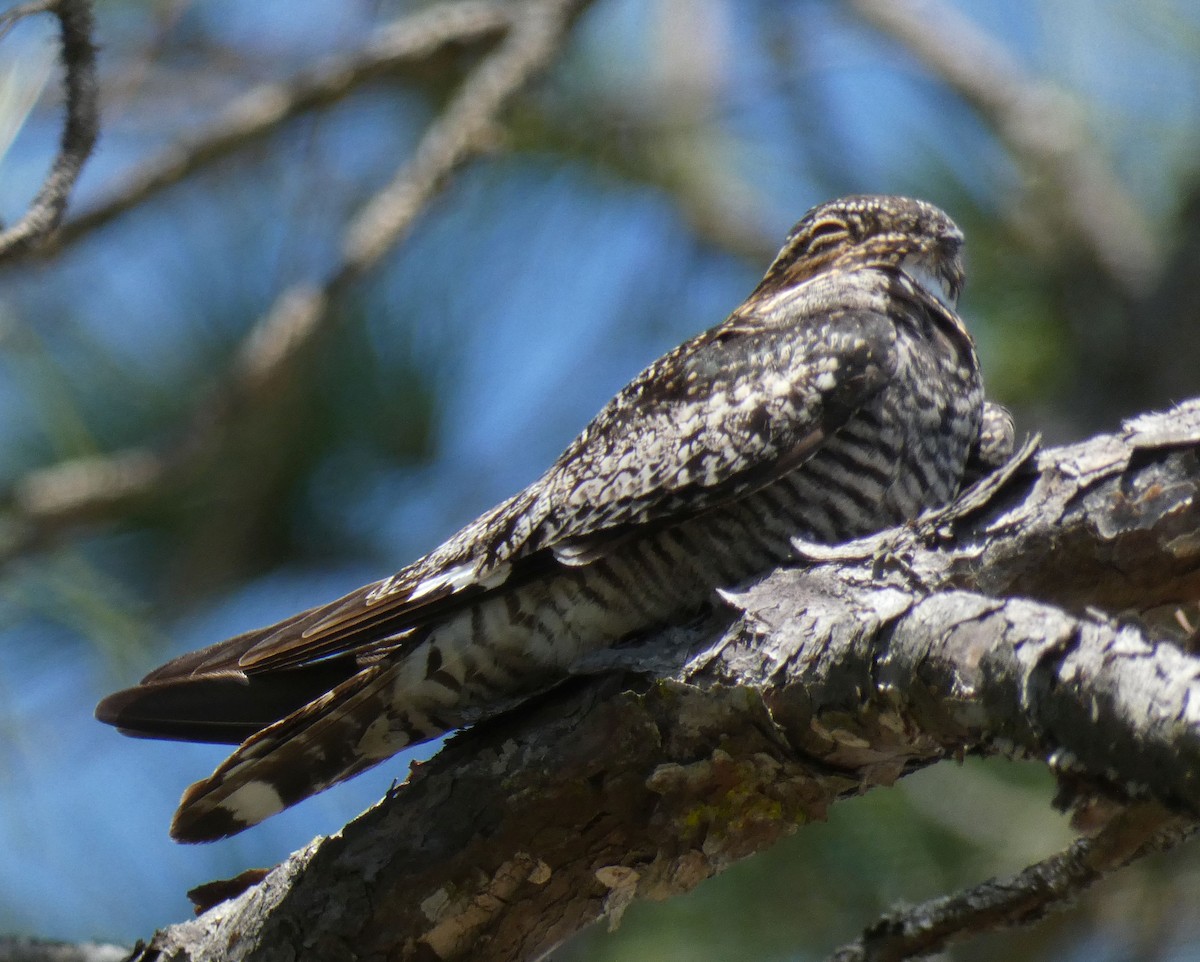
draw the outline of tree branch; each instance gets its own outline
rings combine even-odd
[[[825,962],[882,962],[927,956],[969,936],[1001,928],[1023,925],[1040,920],[1051,910],[1062,907],[1100,879],[1150,851],[1163,851],[1186,839],[1195,828],[1195,822],[1172,815],[1154,803],[1143,803],[1118,812],[1094,838],[1081,838],[1066,849],[1006,879],[993,879],[953,896],[934,899],[910,909],[889,913],[867,929],[861,938],[833,953]]]
[[[263,416],[285,392],[284,388],[334,317],[332,307],[388,250],[402,240],[418,216],[455,170],[493,146],[497,119],[509,102],[552,59],[572,18],[583,8],[587,0],[533,0],[515,8],[520,11],[501,45],[477,66],[421,139],[412,158],[366,204],[344,231],[341,259],[320,284],[297,284],[281,293],[267,314],[247,333],[221,386],[199,404],[179,441],[163,449],[135,448],[98,457],[65,462],[31,473],[14,485],[0,539],[0,564],[40,547],[72,527],[105,519],[182,481],[216,453],[244,419]]]
[[[18,19],[34,13],[51,12],[59,19],[61,47],[60,57],[65,73],[65,120],[58,153],[47,177],[25,214],[15,224],[0,232],[0,260],[10,259],[43,243],[59,224],[65,212],[70,193],[98,135],[98,91],[96,77],[96,53],[92,38],[95,30],[90,0],[46,0],[18,6],[0,15],[0,36]]]
[[[296,116],[337,103],[369,82],[426,66],[446,48],[472,48],[496,42],[511,28],[521,9],[515,4],[478,0],[459,0],[416,12],[378,31],[362,49],[328,57],[316,66],[287,79],[260,85],[243,93],[201,129],[186,136],[143,163],[108,196],[64,225],[52,246],[40,252],[45,257],[56,253],[211,163],[258,143]]]
[[[814,561],[860,561],[884,555],[908,556],[909,571],[929,592],[944,587],[968,588],[996,596],[1027,596],[1081,612],[1092,606],[1116,613],[1200,599],[1200,492],[1197,488],[1196,441],[1200,436],[1200,403],[1199,399],[1179,404],[1170,411],[1131,419],[1117,433],[1050,450],[1010,468],[999,490],[986,491],[982,500],[970,492],[947,511],[935,513],[918,526],[893,530],[851,544],[831,548],[807,544],[798,546],[802,557]],[[951,538],[933,552],[920,550],[925,541]],[[996,487],[996,475],[986,485]]]
[[[535,959],[599,917],[614,923],[634,898],[668,899],[783,837],[845,798],[964,751],[1041,757],[1078,787],[1117,799],[1152,798],[1180,816],[1134,807],[1099,836],[1015,877],[901,919],[896,953],[870,957],[903,958],[982,927],[1035,918],[1102,873],[1181,834],[1200,809],[1200,661],[1134,623],[1115,621],[1093,610],[1076,614],[1041,601],[984,594],[988,584],[1012,584],[1015,545],[1040,547],[1023,576],[1040,569],[1047,596],[1056,577],[1071,586],[1063,596],[1083,601],[1072,567],[1089,556],[1096,570],[1136,544],[1138,561],[1152,570],[1095,583],[1095,601],[1114,583],[1157,604],[1166,593],[1193,591],[1200,555],[1174,533],[1176,525],[1196,530],[1194,493],[1200,485],[1200,402],[1193,402],[1085,443],[1043,452],[967,493],[960,502],[909,527],[813,556],[806,544],[804,566],[780,570],[747,589],[724,594],[731,609],[591,659],[572,682],[506,715],[458,735],[379,804],[332,838],[317,840],[240,897],[155,936],[143,957],[202,958],[216,945],[231,959],[262,959],[284,950],[316,959],[336,957],[349,944],[362,956],[496,960]],[[1052,572],[1047,558],[1071,558]]]
[[[1035,209],[1042,239],[1051,225],[1043,211],[1053,210],[1075,243],[1082,245],[1107,274],[1127,293],[1143,292],[1151,286],[1163,265],[1162,251],[1155,232],[1108,164],[1086,126],[1083,109],[1068,93],[1030,76],[1001,46],[955,8],[939,0],[847,0],[851,9],[872,26],[903,44],[919,61],[976,109],[1024,167],[1036,195]]]
[[[130,950],[109,944],[91,942],[71,943],[38,939],[6,937],[0,937],[0,962],[122,962],[130,957]]]

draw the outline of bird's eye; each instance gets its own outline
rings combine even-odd
[[[964,243],[964,238],[962,233],[955,226],[941,231],[938,236],[938,241],[941,248],[947,256],[954,256],[960,252]]]
[[[840,242],[847,236],[846,225],[840,221],[832,220],[822,220],[814,224],[808,231],[807,253],[811,255]]]

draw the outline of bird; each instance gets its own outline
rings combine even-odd
[[[696,615],[715,603],[720,589],[745,583],[795,559],[793,539],[835,544],[906,522],[953,499],[998,432],[1011,440],[1012,426],[987,409],[975,344],[956,308],[964,280],[963,233],[944,211],[925,201],[889,195],[854,195],[816,205],[797,223],[756,288],[725,320],[651,363],[609,402],[542,476],[397,573],[279,622],[176,658],[98,704],[96,717],[133,736],[238,745],[212,775],[186,789],[171,825],[171,837],[184,842],[212,841],[232,835],[417,743],[491,718],[565,679],[578,659]]]

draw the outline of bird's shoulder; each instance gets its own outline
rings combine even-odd
[[[844,285],[815,282],[767,302],[750,301],[719,326],[689,340],[648,367],[604,407],[543,478],[536,502],[540,525],[531,533],[537,546],[596,533],[600,530],[703,510],[727,498],[738,497],[797,451],[821,443],[887,382],[896,369],[896,332],[879,295],[847,291]]]

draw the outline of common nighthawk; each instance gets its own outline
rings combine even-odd
[[[186,790],[170,831],[178,841],[203,841],[228,836],[422,741],[486,717],[559,680],[581,655],[701,610],[719,587],[736,585],[790,559],[792,537],[835,543],[903,522],[954,497],[980,444],[984,394],[972,339],[954,310],[963,279],[961,232],[943,212],[921,200],[858,195],[817,206],[798,223],[755,291],[725,321],[654,362],[609,402],[542,477],[397,574],[276,624],[177,658],[99,704],[96,716],[131,735],[240,745],[211,776]]]

